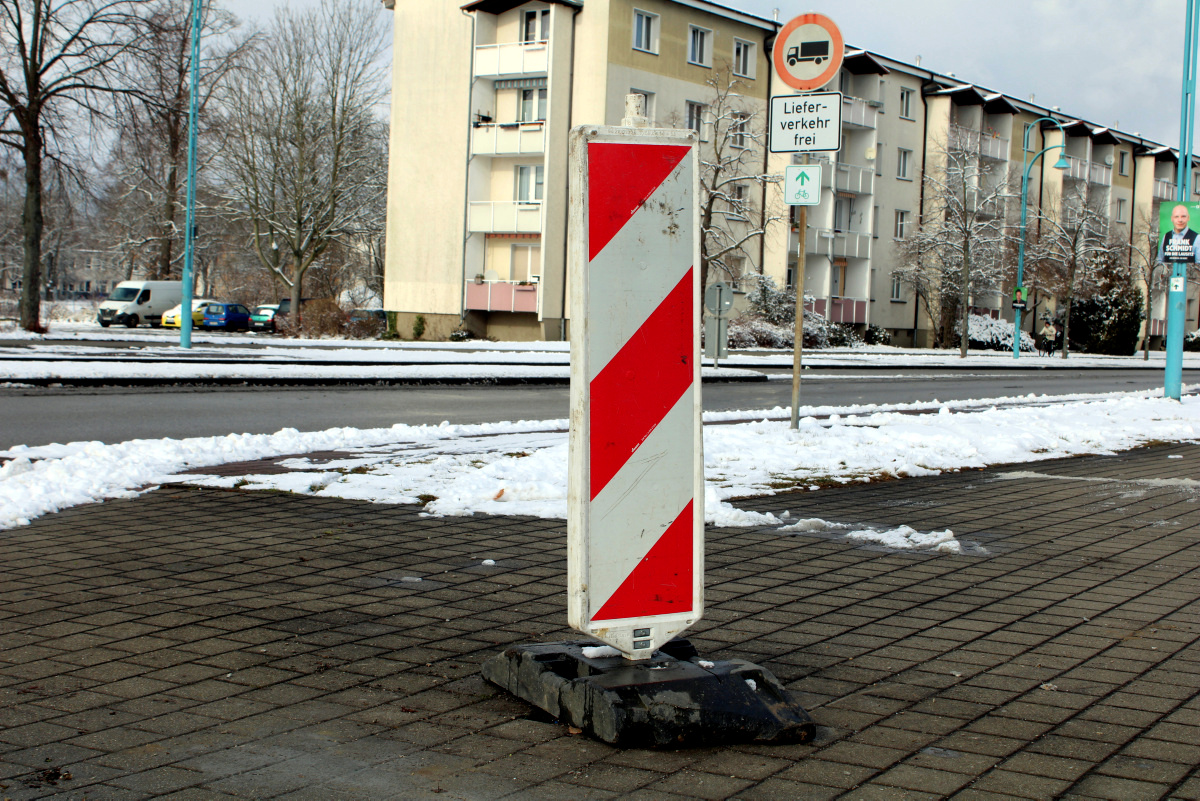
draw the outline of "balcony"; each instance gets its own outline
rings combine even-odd
[[[548,72],[548,41],[526,43],[520,42],[476,46],[475,51],[474,76],[478,78],[499,79],[509,77],[534,76],[545,76]]]
[[[477,155],[509,155],[542,154],[545,149],[545,123],[540,121],[527,123],[477,124],[472,133],[472,152]]]
[[[830,174],[826,180],[825,185],[836,191],[865,195],[873,194],[874,168],[848,164],[840,162],[833,163],[826,161],[824,167]]]
[[[1112,167],[1098,162],[1093,162],[1090,164],[1089,181],[1093,184],[1104,186],[1111,186],[1112,182]]]
[[[829,299],[829,312],[826,316],[830,322],[854,324],[867,324],[867,309],[868,303],[867,299],[834,296]]]
[[[471,201],[469,212],[469,230],[474,233],[540,233],[542,228],[542,205],[540,201]]]
[[[949,145],[951,149],[979,155],[980,157],[998,161],[1008,161],[1010,148],[1009,140],[995,135],[963,127],[952,123],[949,127]]]
[[[822,255],[832,258],[847,258],[870,259],[872,237],[866,234],[848,231],[809,228],[806,244],[806,252]]]
[[[842,121],[843,127],[866,129],[872,129],[876,128],[877,109],[864,99],[848,96],[843,96]]]
[[[471,281],[466,282],[466,297],[465,302],[467,310],[533,313],[538,312],[539,284],[492,280],[479,282]]]
[[[1176,196],[1176,186],[1175,182],[1165,179],[1155,179],[1153,189],[1153,197],[1158,200],[1174,200]]]
[[[1067,155],[1062,156],[1068,162],[1068,169],[1063,171],[1063,175],[1064,179],[1084,181],[1089,178],[1088,162],[1080,158]]]

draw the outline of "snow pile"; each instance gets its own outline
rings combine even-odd
[[[429,515],[509,514],[565,519],[567,512],[567,447],[566,420],[468,425],[409,426],[364,430],[337,428],[306,434],[288,428],[275,434],[131,441],[113,445],[90,442],[32,448],[21,446],[0,453],[11,460],[0,468],[0,529],[23,524],[40,515],[86,502],[130,495],[150,485],[172,480],[219,486],[286,490],[306,494],[390,503],[422,504]],[[1135,393],[1098,400],[956,413],[946,404],[935,414],[914,415],[883,411],[860,414],[833,414],[825,421],[806,416],[794,432],[783,419],[708,426],[704,432],[706,522],[718,526],[780,525],[776,516],[736,508],[729,499],[878,478],[929,475],[948,470],[1129,449],[1152,441],[1180,442],[1200,439],[1200,398],[1185,396],[1182,403]],[[352,451],[343,461],[316,464],[303,457],[284,462],[294,473],[237,477],[170,477],[188,468],[326,450]]]
[[[916,549],[948,553],[961,553],[961,544],[955,539],[952,530],[935,531],[923,533],[905,525],[880,532],[874,529],[856,530],[848,533],[846,538],[882,545],[889,548],[905,550]]]

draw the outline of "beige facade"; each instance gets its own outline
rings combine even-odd
[[[764,124],[769,96],[794,93],[771,75],[770,48],[780,24],[704,0],[474,0],[463,5],[423,0],[384,0],[395,13],[395,24],[385,308],[397,312],[401,334],[423,314],[428,338],[443,338],[458,327],[503,339],[566,339],[568,328],[566,268],[567,134],[575,124],[619,124],[629,92],[647,96],[647,115],[660,127],[687,127],[714,101],[709,79],[723,69],[737,68],[737,102]],[[843,92],[842,150],[812,156],[824,166],[821,203],[808,210],[806,231],[800,233],[776,186],[755,190],[755,212],[783,217],[737,261],[738,269],[792,283],[802,239],[809,306],[837,322],[888,329],[897,345],[929,345],[934,321],[893,271],[901,265],[903,241],[933,209],[923,178],[945,169],[948,155],[965,148],[988,165],[986,181],[1019,188],[1024,159],[1062,140],[1057,126],[1034,121],[1049,116],[1064,126],[1067,170],[1055,169],[1056,149],[1031,169],[1029,205],[1054,215],[1064,199],[1082,195],[1107,210],[1114,234],[1148,251],[1162,201],[1174,199],[1175,154],[1165,146],[873,53],[848,47],[843,68],[828,88]],[[778,175],[800,155],[770,154],[752,145],[754,170]],[[1010,318],[1008,285],[970,302],[980,311]],[[1020,204],[1011,191],[995,212],[1014,236]],[[1163,333],[1164,298],[1159,297],[1146,330],[1152,338]],[[1028,332],[1054,303],[1048,296],[1024,321]],[[1195,296],[1189,298],[1186,331],[1197,328]]]

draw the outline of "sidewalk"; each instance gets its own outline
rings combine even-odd
[[[739,507],[834,521],[951,529],[967,547],[963,555],[893,552],[828,535],[785,534],[774,530],[709,529],[706,618],[689,635],[703,655],[756,660],[784,681],[822,727],[813,745],[735,747],[679,752],[620,751],[584,738],[482,682],[477,666],[505,644],[572,638],[565,621],[565,523],[525,518],[426,518],[415,508],[286,495],[178,487],[66,511],[0,535],[0,799],[100,799],[683,798],[809,799],[1200,798],[1200,446],[1181,445],[740,501]]]

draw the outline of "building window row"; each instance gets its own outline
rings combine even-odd
[[[639,9],[634,9],[632,47],[636,50],[656,55],[659,53],[660,26],[661,20],[659,15]],[[710,29],[693,24],[688,26],[687,55],[687,63],[708,68],[712,68],[714,32]],[[731,66],[734,75],[751,79],[755,78],[756,56],[756,45],[752,42],[735,38],[733,42],[733,62]]]

